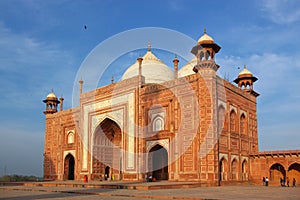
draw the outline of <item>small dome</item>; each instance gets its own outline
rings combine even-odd
[[[148,49],[147,53],[143,56],[142,67],[142,74],[145,78],[145,82],[148,83],[160,83],[168,81],[173,79],[174,77],[172,70],[159,59],[154,55],[148,47]],[[136,62],[127,69],[123,75],[121,79],[122,80],[128,79],[133,77],[138,76],[139,64],[137,60]]]
[[[53,98],[51,99],[56,98],[57,100],[57,96],[53,93],[55,92],[52,92],[48,94],[46,98],[48,99],[49,98]]]
[[[178,71],[178,77],[182,77],[187,76],[192,74],[196,74],[195,73],[193,70],[194,67],[197,63],[197,58],[195,57],[190,61]]]
[[[244,68],[239,74],[238,77],[245,76],[253,76],[252,72],[247,69],[245,65]]]
[[[198,40],[198,44],[209,43],[214,43],[214,42],[213,38],[206,33],[206,29],[204,29],[204,33]]]

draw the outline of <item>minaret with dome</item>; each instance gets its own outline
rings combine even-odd
[[[215,54],[218,53],[221,48],[219,45],[214,42],[213,38],[206,33],[206,29],[204,29],[204,33],[198,40],[197,45],[192,48],[191,53],[192,53],[196,56],[197,60],[197,64],[193,69],[193,71],[197,73],[199,70],[204,69],[212,69],[215,71],[217,71],[219,67],[220,66],[216,64],[214,58],[215,58]]]
[[[54,91],[50,92],[47,96],[45,100],[42,101],[46,104],[46,110],[44,112],[45,115],[50,114],[56,113],[57,111],[58,104],[60,104],[60,102],[54,92],[52,92]]]
[[[254,91],[253,88],[253,83],[258,80],[257,77],[253,76],[252,72],[247,69],[245,64],[243,70],[239,73],[237,78],[234,81],[240,88],[256,96],[259,96],[259,94]]]

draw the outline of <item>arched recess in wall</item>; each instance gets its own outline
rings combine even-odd
[[[69,144],[73,144],[75,141],[75,136],[73,131],[69,131],[67,135],[67,143]]]
[[[293,182],[293,178],[295,178],[297,182],[300,182],[300,164],[298,163],[294,163],[290,165],[288,169],[287,176],[288,177],[289,177],[291,183]]]
[[[224,105],[220,105],[218,111],[218,134],[220,135],[222,134],[222,130],[226,130],[227,126],[226,128],[226,112],[224,107],[222,106]]]
[[[243,181],[247,181],[248,179],[248,164],[247,160],[244,160],[242,163],[242,178],[241,176],[242,180]]]
[[[238,180],[238,161],[235,159],[233,159],[231,163],[231,167],[232,177],[231,176],[232,180]]]
[[[220,178],[221,181],[227,181],[228,179],[228,160],[227,162],[226,158],[223,157],[219,162]]]
[[[247,135],[247,122],[246,117],[244,113],[242,113],[240,117],[240,133],[244,135]]]
[[[158,115],[159,116],[157,116],[153,119],[152,128],[153,131],[159,131],[164,130],[164,121],[163,117]]]
[[[162,146],[158,144],[157,144],[151,148],[148,154],[148,167],[149,175],[158,180],[168,180],[169,177],[168,172],[168,151]]]
[[[278,163],[276,163],[271,166],[269,172],[270,170],[270,181],[275,181],[276,183],[276,180],[279,184],[280,178],[282,178],[286,177],[286,175],[285,168],[283,167],[284,166]]]
[[[67,180],[74,180],[75,178],[75,160],[74,156],[70,153],[67,155],[66,156],[64,160],[64,179]]]
[[[232,132],[236,132],[237,123],[235,122],[237,121],[236,116],[237,115],[235,111],[233,110],[231,110],[230,115],[230,131]]]
[[[109,118],[105,118],[97,127],[93,135],[92,159],[92,179],[98,180],[105,177],[100,177],[106,174],[106,178],[110,178],[113,175],[116,180],[120,180],[122,177],[122,159],[121,155],[122,143],[122,133],[121,129],[117,123]],[[107,169],[109,169],[109,173],[107,173]]]

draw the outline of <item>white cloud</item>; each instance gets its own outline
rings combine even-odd
[[[260,1],[262,10],[265,14],[265,16],[275,23],[280,24],[288,24],[300,21],[300,2],[296,0],[263,0],[265,1]]]

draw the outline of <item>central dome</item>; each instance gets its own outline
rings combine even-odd
[[[142,65],[142,74],[145,78],[145,83],[160,83],[168,81],[173,79],[174,77],[172,70],[159,59],[151,52],[150,48],[148,48],[148,50],[146,54],[141,58],[143,58]],[[139,64],[137,60],[136,62],[127,69],[123,75],[121,79],[122,80],[128,79],[133,77],[138,76],[139,66]]]

